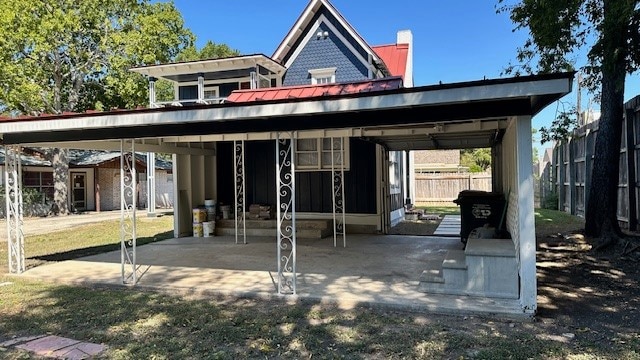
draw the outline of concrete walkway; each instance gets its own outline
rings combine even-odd
[[[299,240],[297,246],[297,295],[282,297],[286,299],[304,298],[334,303],[347,309],[359,305],[395,307],[414,310],[447,313],[522,315],[518,300],[478,298],[474,297],[427,294],[419,291],[419,278],[423,270],[440,268],[447,249],[461,249],[460,238],[412,236],[352,235],[347,238],[347,247],[333,247],[333,239],[311,240]],[[269,237],[250,237],[247,245],[236,245],[234,237],[223,236],[208,238],[178,238],[137,247],[140,280],[136,286],[141,289],[150,289],[182,294],[219,294],[265,298],[278,298],[275,282],[277,278],[276,239]],[[72,284],[121,286],[120,252],[116,251],[98,255],[36,267],[27,271],[21,276]]]
[[[461,228],[461,215],[445,215],[443,219],[434,232],[434,235],[439,236],[455,236],[459,237]]]

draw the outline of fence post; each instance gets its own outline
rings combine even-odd
[[[625,112],[626,122],[626,141],[627,163],[627,179],[628,201],[628,223],[630,231],[637,231],[637,215],[636,192],[636,171],[634,131],[634,116],[632,109],[627,108]]]
[[[585,142],[585,206],[585,217],[586,217],[590,194],[591,183],[592,175],[592,171],[593,155],[595,143],[595,138],[597,131],[590,127],[587,130]]]
[[[558,188],[558,210],[565,212],[565,177],[566,173],[565,168],[565,160],[564,158],[566,142],[563,140],[558,148],[558,172],[557,170],[558,176],[557,180]]]
[[[576,179],[575,162],[576,142],[573,136],[568,141],[569,157],[568,161],[569,171],[569,177],[568,181],[569,185],[569,211],[571,215],[576,215]]]

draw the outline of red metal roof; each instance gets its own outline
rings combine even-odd
[[[389,77],[387,78],[348,83],[338,83],[318,85],[307,85],[267,88],[247,90],[237,90],[232,92],[225,102],[233,102],[237,103],[241,102],[264,101],[301,98],[308,98],[347,94],[351,94],[371,92],[398,89],[402,87],[402,79],[399,77]]]
[[[409,44],[393,44],[391,45],[373,46],[372,48],[379,57],[384,61],[392,76],[401,76],[404,80],[409,49]]]

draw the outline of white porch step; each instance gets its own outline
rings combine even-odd
[[[518,268],[514,244],[511,239],[469,239],[465,250],[466,260],[469,270],[469,282],[467,288],[470,294],[481,294],[485,296],[503,298],[519,298],[519,281]]]
[[[464,250],[448,250],[442,265],[441,274],[438,270],[423,273],[419,287],[420,291],[431,293],[479,296],[493,298],[518,299],[519,295],[519,280],[515,249],[511,239],[482,239],[470,238]]]
[[[420,283],[419,287],[420,291],[432,293],[451,294],[464,294],[464,290],[467,282],[467,266],[465,260],[465,255],[463,250],[448,250],[443,262],[441,272],[437,270],[428,270],[424,271],[420,279]]]

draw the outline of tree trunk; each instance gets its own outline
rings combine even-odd
[[[592,174],[592,180],[585,217],[585,235],[592,237],[600,237],[599,248],[615,245],[621,235],[621,231],[617,219],[617,199],[618,195],[620,152],[624,102],[624,84],[626,73],[626,61],[627,54],[625,37],[621,35],[627,33],[628,19],[625,14],[628,10],[628,4],[614,0],[604,0],[604,15],[602,35],[602,79],[601,102],[601,115],[598,132],[595,142],[594,156]]]
[[[68,149],[53,148],[51,151],[51,161],[53,169],[54,187],[54,205],[53,212],[57,215],[64,215],[69,214],[68,197],[69,166],[69,159]]]

